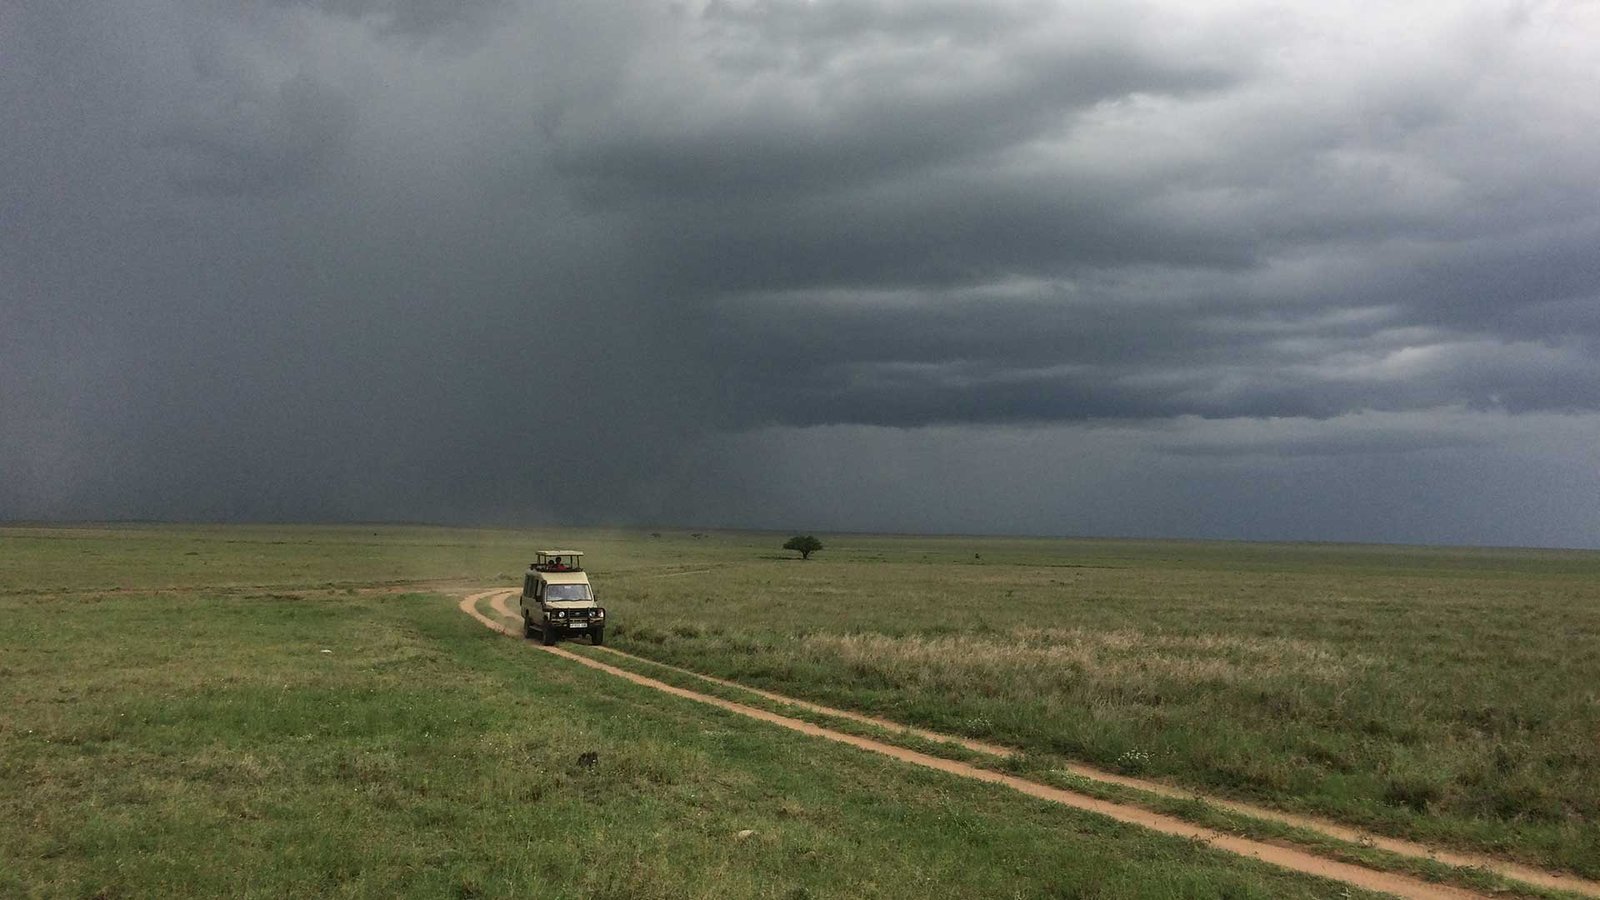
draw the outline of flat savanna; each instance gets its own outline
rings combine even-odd
[[[707,573],[659,580],[640,575],[610,580],[618,647],[735,680],[1027,749],[1041,768],[1062,757],[1297,811],[1318,813],[1392,834],[1488,850],[1590,875],[1600,874],[1600,554],[1587,552],[1228,543],[841,537],[807,563],[777,558],[724,561]]]
[[[1340,888],[1193,845],[875,759],[658,695],[500,638],[458,613],[450,594],[517,583],[534,549],[558,543],[583,548],[617,649],[769,689],[1025,749],[1022,768],[1045,774],[1067,760],[1594,876],[1600,862],[1600,553],[1167,542],[821,535],[827,548],[804,562],[779,549],[787,534],[339,527],[0,528],[0,893],[51,895],[260,894],[520,896],[1339,896]]]

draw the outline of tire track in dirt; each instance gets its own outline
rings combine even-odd
[[[1466,889],[1433,883],[1412,876],[1375,870],[1319,856],[1307,850],[1232,835],[1132,805],[1113,802],[827,728],[751,706],[681,688],[556,647],[535,644],[530,646],[646,687],[807,734],[888,756],[903,762],[1010,788],[1018,792],[1173,836],[1204,842],[1210,846],[1292,870],[1406,898],[1471,898],[1485,896]],[[1162,785],[1079,766],[1086,777],[1171,797],[1194,798],[1248,815],[1285,822],[1345,840],[1397,848],[1393,852],[1450,864],[1481,868],[1525,882],[1591,896],[1600,896],[1600,884],[1488,858],[1449,852],[1406,841],[1369,836],[1349,828],[1178,790]],[[806,702],[669,666],[694,677],[748,691],[784,704],[1001,756],[1016,752],[1009,749],[907,727],[897,723]],[[478,603],[487,598],[496,612],[519,621],[508,605],[516,589],[499,589],[472,594],[460,601],[460,609],[494,631],[520,638],[521,630],[487,616],[478,609]]]
[[[1447,850],[1411,841],[1368,832],[1325,819],[1303,816],[1106,771],[1081,763],[1063,762],[1056,768],[1088,780],[1121,786],[1170,799],[1200,800],[1210,806],[1246,816],[1315,832],[1355,844],[1376,848],[1399,855],[1428,860],[1462,868],[1478,868],[1541,887],[1600,898],[1600,884],[1485,855]],[[939,743],[953,743],[973,751],[1003,758],[1019,755],[1019,750],[981,741],[929,731],[889,720],[832,708],[770,692],[641,657],[610,647],[602,647],[598,650],[757,695],[776,702],[825,715],[856,721]]]
[[[668,669],[709,682],[748,692],[778,703],[817,713],[870,725],[940,743],[955,744],[980,753],[1003,757],[1015,755],[1015,751],[1010,748],[962,737],[942,734],[867,715],[836,709],[774,693],[638,657],[606,646],[600,650]],[[490,597],[490,604],[494,610],[509,619],[520,622],[520,613],[511,609],[510,603],[515,591]]]
[[[714,570],[710,568],[698,569],[665,573],[652,576],[657,578],[680,577],[689,575],[710,573]]]

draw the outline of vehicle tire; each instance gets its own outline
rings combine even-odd
[[[530,616],[525,611],[522,616],[523,620],[523,637],[530,640],[534,635],[535,630]]]
[[[604,646],[604,626],[596,627],[590,629],[590,634],[593,646]]]
[[[547,619],[544,624],[541,630],[541,639],[543,644],[547,646],[556,644],[556,636],[555,631]]]

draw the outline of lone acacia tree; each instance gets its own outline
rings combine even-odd
[[[783,549],[798,551],[803,559],[808,559],[811,554],[823,549],[823,545],[816,537],[809,535],[797,535],[792,537],[783,545]]]

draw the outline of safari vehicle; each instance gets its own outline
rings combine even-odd
[[[545,645],[553,645],[560,636],[587,633],[594,645],[604,645],[605,610],[596,603],[587,575],[582,567],[582,552],[570,550],[541,550],[525,575],[520,602],[524,636],[531,639],[537,631]]]

